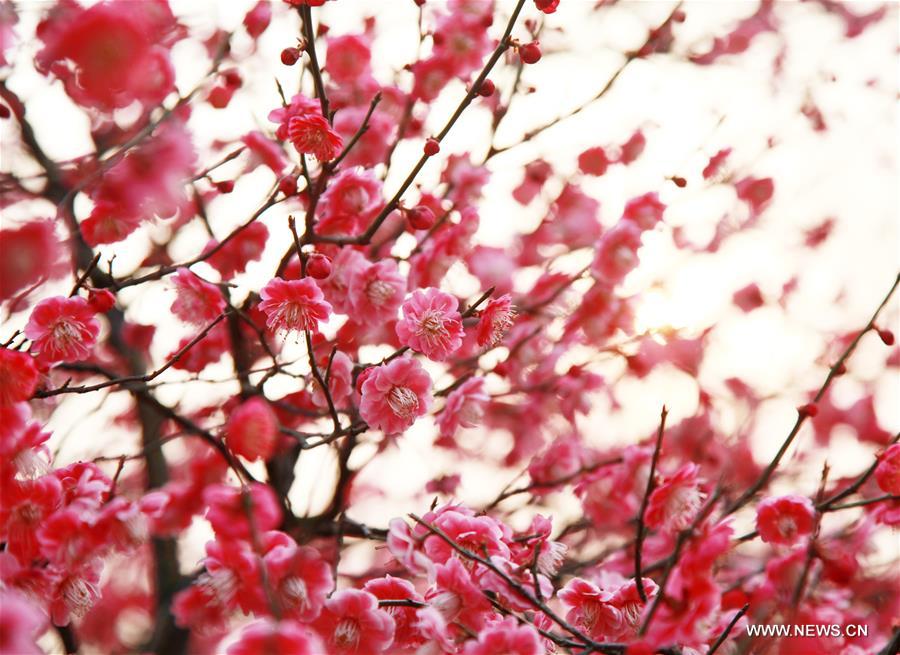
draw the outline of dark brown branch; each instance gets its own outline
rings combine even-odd
[[[83,286],[98,263],[101,256],[101,254],[97,253],[85,269],[83,273],[79,276],[70,292],[69,297],[74,297]]]
[[[811,568],[817,552],[817,548],[816,541],[820,533],[822,514],[817,512],[815,516],[813,529],[807,544],[804,565],[792,594],[790,606],[794,612],[800,607],[800,603],[805,591],[807,582]],[[821,502],[824,496],[824,491],[829,471],[829,467],[827,462],[823,467],[821,478],[816,500],[817,504]]]
[[[352,149],[359,140],[368,130],[371,117],[375,109],[382,99],[382,95],[380,91],[375,94],[370,104],[368,110],[359,127],[340,153],[336,159],[328,163],[329,170],[335,170]]]
[[[644,589],[641,565],[643,543],[646,531],[644,519],[650,495],[654,491],[656,469],[661,449],[668,410],[664,404],[661,411],[659,426],[655,445],[651,460],[651,466],[645,492],[643,496],[637,519],[637,527],[634,556],[635,562],[635,574],[639,596],[643,602],[647,603],[647,597]]]
[[[329,102],[326,94],[323,80],[317,56],[315,44],[315,33],[313,28],[311,10],[309,5],[302,4],[299,8],[299,13],[301,18],[303,35],[306,42],[305,51],[309,57],[309,69],[312,75],[317,96],[320,102],[322,114],[331,123],[331,117],[329,114]]]
[[[258,220],[263,213],[281,201],[276,199],[279,191],[276,185],[266,200],[245,223],[241,224],[209,250],[186,262],[161,267],[154,271],[139,277],[122,280],[113,280],[100,286],[112,286],[117,289],[138,285],[151,280],[157,280],[175,272],[181,268],[188,268],[198,263],[205,261],[221,250],[225,245]]]
[[[313,347],[309,330],[305,330],[305,339],[308,352],[309,364],[313,375],[316,381],[319,385],[326,400],[329,412],[333,422],[335,432],[340,432],[342,428],[329,387],[323,377],[316,362]]]

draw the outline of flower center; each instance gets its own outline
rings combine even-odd
[[[496,345],[502,338],[512,325],[515,317],[515,312],[511,311],[502,311],[497,313],[491,318],[490,329],[490,345]]]
[[[71,343],[80,341],[80,331],[77,325],[71,323],[65,320],[61,320],[54,325],[52,333],[53,335],[53,339],[61,344],[67,345]]]
[[[442,313],[434,311],[430,311],[425,314],[420,323],[420,330],[426,332],[435,334],[448,332],[444,326],[443,316]]]
[[[345,190],[343,200],[348,210],[356,212],[362,212],[367,206],[369,198],[367,194],[362,188],[356,187]]]
[[[369,283],[366,287],[365,294],[372,304],[378,306],[385,304],[394,294],[394,287],[385,281],[376,279]]]
[[[462,608],[462,603],[460,597],[455,593],[448,591],[444,591],[433,597],[430,602],[447,621],[452,621],[458,615]]]
[[[469,427],[475,427],[480,424],[484,414],[484,406],[479,402],[468,400],[462,406],[459,411],[460,424]]]
[[[344,618],[336,626],[334,634],[334,640],[335,644],[341,647],[355,646],[359,642],[360,632],[359,625],[356,620],[349,618]]]
[[[642,606],[636,602],[630,602],[624,604],[621,608],[622,614],[627,625],[632,628],[636,628],[641,617],[642,611]]]
[[[542,545],[538,558],[538,570],[545,575],[552,577],[557,573],[564,560],[567,549],[567,545],[557,542],[548,542]]]
[[[92,593],[91,585],[81,577],[74,577],[68,579],[64,584],[62,590],[63,599],[71,614],[78,618],[84,617],[91,605]]]
[[[597,621],[599,613],[599,604],[594,602],[585,602],[581,609],[582,618],[581,619],[582,626],[586,629],[590,631]]]
[[[699,509],[704,498],[704,494],[694,485],[680,487],[673,491],[668,503],[667,508],[671,526],[678,530],[684,529],[688,527]]]
[[[295,576],[292,576],[285,579],[281,585],[281,592],[285,603],[288,607],[304,609],[308,606],[308,598],[307,587],[303,580]]]
[[[796,522],[790,516],[784,516],[778,520],[778,529],[781,535],[786,538],[792,538],[798,533]]]
[[[223,569],[213,572],[208,572],[202,575],[198,579],[198,584],[202,587],[214,598],[222,605],[228,604],[234,596],[237,586],[237,580],[235,575],[228,569]]]
[[[637,262],[637,257],[635,252],[629,247],[624,245],[615,249],[613,253],[613,258],[619,268],[622,269],[631,268],[635,266]]]
[[[303,144],[306,148],[313,149],[322,143],[325,139],[324,133],[320,130],[313,128],[304,131],[301,137]]]
[[[33,449],[27,448],[18,453],[12,460],[12,467],[26,478],[34,479],[47,472],[49,466]]]
[[[417,395],[411,389],[404,387],[393,387],[389,393],[387,401],[392,412],[397,416],[404,419],[409,419],[415,417],[419,407],[419,403]]]
[[[41,518],[41,512],[37,506],[30,502],[26,502],[17,508],[17,514],[23,524],[34,524]]]
[[[305,306],[299,303],[293,302],[286,302],[278,309],[278,322],[286,329],[306,330],[314,327],[313,322]]]

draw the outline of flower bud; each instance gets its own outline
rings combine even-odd
[[[798,412],[801,416],[805,416],[814,417],[818,414],[818,406],[814,403],[808,403],[798,407]]]
[[[282,63],[287,66],[293,66],[299,59],[301,54],[299,49],[295,47],[289,47],[281,50],[280,58]]]
[[[108,289],[92,289],[89,291],[88,304],[96,313],[105,313],[111,309],[115,303],[115,297]]]
[[[232,87],[216,86],[208,93],[208,101],[214,108],[221,109],[227,107],[232,97],[234,90]]]
[[[329,277],[332,271],[332,267],[331,260],[326,256],[320,253],[311,253],[307,260],[306,271],[309,276],[319,280],[323,280]]]
[[[278,187],[281,192],[287,197],[293,196],[297,191],[297,180],[292,176],[288,176],[280,180]]]
[[[489,97],[493,95],[495,91],[495,84],[489,79],[485,79],[478,88],[477,92],[479,96],[485,97]]]
[[[542,55],[538,40],[530,43],[520,46],[518,52],[523,63],[528,64],[532,64],[536,63],[540,60]]]
[[[430,138],[426,140],[423,148],[425,155],[429,156],[433,156],[439,153],[440,149],[440,144],[436,139]]]
[[[435,222],[435,216],[431,209],[423,205],[419,205],[410,209],[406,212],[409,223],[411,227],[417,230],[426,230],[431,228]]]

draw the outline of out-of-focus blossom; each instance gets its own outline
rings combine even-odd
[[[700,489],[699,469],[695,464],[687,463],[680,468],[675,474],[668,478],[654,489],[650,497],[645,518],[648,526],[655,528],[660,527],[672,531],[685,529],[692,522],[700,508],[705,497],[705,493]]]
[[[187,269],[181,268],[172,277],[176,293],[176,298],[171,307],[172,313],[185,322],[191,324],[203,326],[209,323],[219,316],[225,307],[225,302],[219,289],[214,285],[202,279]]]
[[[804,536],[810,534],[814,523],[815,511],[811,502],[808,498],[794,495],[768,498],[760,502],[757,508],[757,528],[763,541],[783,545],[792,545]]]
[[[442,437],[448,438],[453,436],[459,428],[471,428],[479,426],[483,417],[485,405],[490,401],[490,397],[486,392],[484,388],[485,383],[483,377],[470,378],[449,394],[443,410],[438,419],[438,425]]]
[[[211,485],[203,491],[203,501],[208,507],[206,516],[216,533],[226,538],[250,538],[251,530],[248,512],[252,513],[256,530],[262,532],[276,528],[281,519],[281,509],[270,486],[254,483],[248,486],[247,496],[249,500],[245,500],[242,490],[228,485]]]
[[[273,454],[277,437],[277,421],[274,413],[266,401],[258,397],[253,397],[240,404],[229,417],[225,431],[227,444],[235,453],[251,461],[260,459],[267,460]]]
[[[893,444],[879,457],[878,464],[875,470],[875,479],[879,487],[886,493],[900,495],[900,444]]]
[[[6,407],[22,401],[28,400],[34,392],[37,386],[39,374],[34,362],[34,358],[28,354],[0,347],[0,407]]]
[[[136,101],[148,107],[158,104],[174,89],[175,76],[169,53],[172,44],[184,34],[166,2],[136,3],[125,0],[107,0],[88,8],[83,8],[74,2],[59,2],[37,27],[37,34],[44,46],[38,53],[35,60],[38,71],[46,75],[52,74],[63,81],[67,93],[79,104],[107,111],[126,106]]]
[[[61,251],[52,221],[31,221],[15,229],[0,229],[0,250],[5,254],[0,260],[0,300],[5,300],[60,273],[58,263]],[[3,7],[12,5],[0,5],[0,12],[4,11]]]

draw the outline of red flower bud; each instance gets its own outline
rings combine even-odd
[[[559,4],[559,0],[534,0],[537,8],[541,11],[548,14],[555,12]]]
[[[280,180],[278,189],[287,197],[293,196],[297,191],[297,179],[291,176],[289,176]]]
[[[406,212],[409,223],[411,227],[417,230],[426,230],[431,228],[435,222],[435,216],[431,209],[423,205],[419,205],[410,209]]]
[[[536,63],[540,60],[542,55],[538,40],[530,43],[520,46],[518,52],[523,63],[528,64],[532,64]]]
[[[424,147],[424,154],[428,156],[434,156],[440,152],[440,145],[438,141],[432,138],[426,140]]]
[[[224,194],[228,194],[232,192],[234,188],[234,181],[230,180],[226,180],[215,183],[215,187],[220,193]]]
[[[96,313],[105,313],[111,309],[115,303],[115,297],[108,289],[92,289],[89,291],[88,304]]]
[[[299,49],[295,47],[289,47],[281,50],[280,58],[282,63],[287,66],[292,66],[299,60],[301,53]]]
[[[892,346],[895,342],[895,336],[891,330],[881,328],[877,330],[879,336],[885,345]]]
[[[798,407],[798,413],[805,416],[814,417],[818,414],[818,406],[814,403],[808,403]]]
[[[0,104],[0,119],[6,119],[10,117],[11,116],[11,112],[9,108],[5,105]]]
[[[326,256],[320,253],[311,253],[307,260],[306,271],[309,276],[319,280],[323,280],[329,277],[332,271],[332,267],[331,260]]]
[[[495,91],[495,84],[489,79],[485,79],[478,88],[477,92],[479,96],[486,97],[490,97]]]
[[[233,68],[222,73],[224,84],[231,89],[236,89],[242,87],[242,79],[238,71]]]

